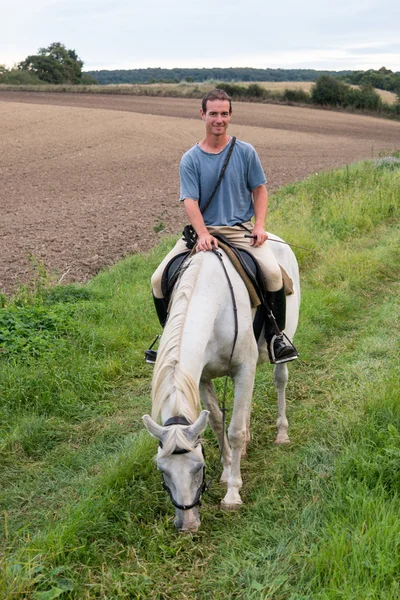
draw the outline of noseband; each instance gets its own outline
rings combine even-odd
[[[162,479],[162,485],[169,495],[172,503],[177,509],[186,511],[201,505],[201,497],[210,485],[211,480],[207,485],[205,475],[206,468],[204,465],[203,470],[203,478],[201,486],[198,489],[194,500],[191,504],[187,505],[178,504],[173,497],[172,491],[166,483],[163,474]],[[182,425],[187,426],[192,424],[184,417],[180,416],[169,418],[163,426],[166,427],[173,425]],[[188,449],[176,448],[172,454],[184,454],[190,452]],[[201,446],[204,459],[205,457],[203,446]],[[160,441],[158,446],[163,447],[162,442]]]

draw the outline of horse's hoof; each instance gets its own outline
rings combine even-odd
[[[230,512],[236,511],[237,510],[241,507],[242,503],[236,504],[231,504],[225,503],[222,501],[220,505],[220,508],[225,511]]]
[[[290,444],[290,440],[288,436],[286,435],[278,435],[276,439],[275,440],[275,445],[286,445]]]

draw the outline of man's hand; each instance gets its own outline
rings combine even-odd
[[[251,239],[250,244],[251,246],[258,247],[262,245],[268,239],[268,235],[267,233],[262,226],[255,225],[252,231],[252,235],[257,237]]]
[[[201,235],[199,235],[196,248],[196,252],[205,251],[211,251],[213,246],[218,249],[218,242],[216,238],[215,238],[207,232]]]

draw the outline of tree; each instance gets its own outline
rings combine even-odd
[[[337,79],[327,75],[323,75],[317,79],[317,80],[311,91],[312,102],[316,104],[339,106],[343,104],[343,100],[348,86]]]
[[[68,50],[65,45],[58,42],[54,42],[48,48],[40,48],[37,55],[30,55],[18,65],[19,70],[29,71],[37,75],[39,79],[48,83],[57,84],[66,83],[77,84],[81,82],[83,62],[79,58],[74,50]]]

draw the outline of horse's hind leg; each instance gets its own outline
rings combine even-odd
[[[286,395],[285,395],[288,378],[288,369],[286,363],[276,364],[274,368],[274,383],[277,390],[278,398],[278,408],[277,431],[277,436],[274,443],[280,445],[282,444],[286,444],[290,442],[288,435],[288,421],[286,417]]]
[[[223,426],[223,418],[222,413],[219,407],[218,400],[213,383],[210,381],[200,381],[200,385],[199,387],[201,399],[206,409],[210,411],[209,419],[210,425],[215,434],[220,447],[223,445],[223,454],[222,458],[223,466],[223,471],[220,480],[222,482],[227,482],[229,478],[230,474],[232,453],[226,433]]]

